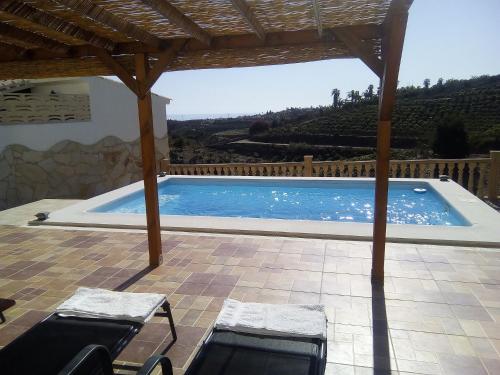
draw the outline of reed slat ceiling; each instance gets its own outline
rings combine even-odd
[[[177,0],[1,0],[0,5],[0,79],[31,78],[98,75],[108,75],[112,73],[97,57],[96,49],[104,49],[132,73],[134,52],[146,52],[155,57],[180,41],[184,46],[171,61],[165,70],[178,70],[246,66],[291,63],[336,58],[355,57],[352,50],[334,35],[336,30],[345,30],[369,46],[379,59],[384,20],[394,7],[410,7],[412,0],[204,0],[197,1]]]

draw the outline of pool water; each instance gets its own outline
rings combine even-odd
[[[206,179],[170,178],[159,184],[159,199],[160,215],[171,215],[264,218],[296,220],[309,220],[372,223],[374,212],[374,181],[305,181],[225,179],[210,178]],[[469,224],[463,217],[426,183],[391,182],[389,190],[388,215],[388,223],[397,224],[464,226]],[[92,212],[145,214],[144,194],[142,190],[108,203],[92,210]],[[426,193],[417,193],[413,189],[425,189]]]

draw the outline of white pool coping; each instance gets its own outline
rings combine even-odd
[[[442,182],[436,179],[390,179],[391,182],[427,183],[451,206],[469,222],[470,226],[437,226],[405,224],[387,224],[387,241],[394,242],[444,244],[454,245],[500,247],[500,214],[488,205],[453,181]],[[372,240],[372,223],[353,223],[329,221],[271,219],[201,216],[160,215],[161,230],[264,235],[315,238],[358,240]],[[50,213],[49,219],[39,224],[46,225],[146,229],[146,218],[144,214],[124,214],[91,212],[92,209],[143,189],[143,181],[126,186]],[[289,177],[253,177],[232,176],[228,177],[218,176],[168,176],[157,179],[160,183],[170,178],[181,179],[222,179],[290,181]],[[294,178],[294,180],[331,181],[373,181],[373,178],[322,178]]]

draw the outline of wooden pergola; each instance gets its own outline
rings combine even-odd
[[[373,236],[372,279],[383,283],[386,231],[391,117],[395,101],[399,69],[409,8],[413,0],[279,0],[275,1],[241,0],[214,1],[204,0],[1,0],[0,5],[0,79],[25,79],[106,75],[116,75],[137,96],[145,191],[150,266],[158,266],[162,260],[151,98],[151,88],[163,72],[195,69],[241,67],[294,63],[339,58],[360,58],[380,79],[380,98],[377,131],[377,148],[375,210]]]

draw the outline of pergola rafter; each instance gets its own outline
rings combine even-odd
[[[105,25],[131,38],[158,48],[162,48],[163,44],[162,40],[148,32],[143,30],[132,23],[118,16],[117,16],[89,0],[51,0],[65,6],[73,11],[91,19],[97,22]]]
[[[140,0],[162,15],[171,22],[183,30],[191,36],[196,39],[209,46],[211,40],[211,36],[207,32],[202,29],[194,22],[174,6],[165,0]]]
[[[346,30],[338,30],[333,33],[337,38],[345,44],[352,54],[360,59],[380,78],[382,78],[384,69],[384,65],[382,60],[374,53],[373,48],[366,43],[361,40],[354,32]]]
[[[0,50],[2,51],[1,55],[5,57],[3,58],[14,60],[18,58],[24,58],[27,52],[27,49],[10,44],[6,43],[1,43],[0,41]]]
[[[313,11],[319,37],[321,38],[323,35],[323,28],[321,15],[321,11],[320,7],[319,0],[310,0],[312,1]]]
[[[262,40],[266,40],[266,33],[264,29],[256,17],[254,13],[246,2],[245,0],[231,0],[234,7],[239,11],[255,34]]]
[[[46,37],[36,33],[17,28],[5,23],[0,23],[0,36],[4,36],[11,39],[20,41],[22,43],[28,43],[50,51],[58,52],[63,53],[68,53],[71,47],[67,45]]]
[[[113,41],[103,38],[93,33],[43,11],[41,11],[29,5],[16,0],[6,0],[0,2],[0,11],[7,13],[11,15],[34,23],[61,34],[67,36],[84,41],[91,45],[109,50],[114,50],[115,44]]]
[[[150,266],[161,264],[161,242],[151,101],[151,88],[164,71],[270,65],[340,58],[359,58],[379,77],[381,89],[377,130],[377,154],[373,235],[372,279],[383,284],[386,231],[391,117],[396,98],[397,83],[408,12],[412,0],[375,0],[351,0],[344,6],[333,0],[311,0],[314,16],[309,12],[297,11],[295,5],[284,2],[252,2],[251,7],[243,0],[231,0],[230,4],[214,1],[211,10],[192,0],[175,0],[175,6],[166,0],[50,0],[62,6],[54,7],[47,3],[31,2],[27,5],[19,5],[20,1],[8,0],[0,4],[0,10],[26,21],[18,23],[2,14],[0,31],[0,79],[67,77],[97,75],[117,75],[137,97],[145,194]],[[79,42],[65,44],[41,34],[38,28],[30,28],[29,23],[65,34],[68,41],[75,37]],[[240,17],[234,17],[237,8],[253,32],[244,31]],[[328,19],[331,9],[335,9],[335,23]],[[179,28],[189,36],[179,36]]]

